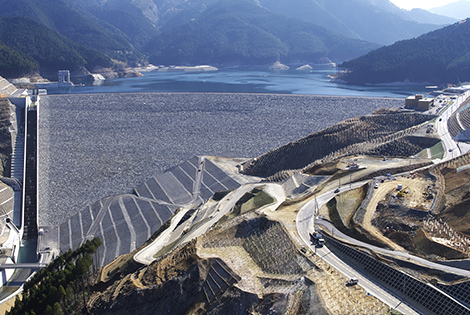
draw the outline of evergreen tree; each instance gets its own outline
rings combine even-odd
[[[53,315],[63,315],[62,309],[59,303],[57,302],[55,302],[53,308]]]

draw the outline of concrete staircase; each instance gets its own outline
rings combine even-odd
[[[19,130],[14,141],[14,145],[12,153],[11,166],[11,177],[16,179],[21,182],[23,181],[24,165],[24,143],[25,139],[24,130]]]

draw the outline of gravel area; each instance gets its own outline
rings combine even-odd
[[[207,155],[233,157],[253,157],[348,118],[364,115],[382,107],[394,107],[402,105],[403,99],[392,99],[316,96],[259,94],[175,93],[137,93],[131,94],[118,93],[114,94],[49,95],[41,98],[39,113],[39,137],[38,154],[39,160],[38,193],[39,225],[58,225],[94,202],[107,196],[130,192],[152,175],[158,174],[191,158],[195,155]]]

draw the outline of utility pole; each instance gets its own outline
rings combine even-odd
[[[317,193],[315,193],[315,203],[314,216],[315,218],[318,214],[318,209],[319,211],[318,206],[317,197]]]

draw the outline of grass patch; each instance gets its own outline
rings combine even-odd
[[[134,255],[138,250],[134,250],[134,251],[125,255],[122,255],[118,257],[110,263],[108,265],[104,266],[101,272],[100,279],[101,282],[105,283],[118,277],[135,271],[142,266],[140,263],[138,263],[133,259]]]
[[[444,155],[444,148],[441,140],[440,142],[435,145],[434,146],[430,148],[431,152],[431,158],[433,159],[435,158],[442,159]]]
[[[249,192],[245,193],[236,203],[234,207],[232,212],[233,216],[236,216],[244,214],[272,203],[276,200],[262,190],[256,188]]]
[[[425,149],[419,152],[419,153],[415,155],[416,158],[427,159],[428,157],[428,149]]]
[[[249,192],[245,193],[236,203],[232,211],[224,215],[217,223],[217,226],[237,216],[241,215],[270,204],[276,201],[275,199],[261,189],[256,188]]]
[[[164,255],[169,252],[179,243],[180,239],[178,237],[178,239],[171,243],[165,246],[158,251],[158,252],[152,257],[157,258]]]
[[[336,198],[332,198],[326,205],[328,209],[329,217],[334,226],[338,229],[343,232],[347,232],[347,227],[345,226],[337,209],[337,202]]]
[[[241,206],[241,214],[243,214],[262,207],[271,203],[275,202],[275,199],[265,192],[263,190],[255,192],[255,189],[253,192],[253,197],[248,200],[243,204]]]

